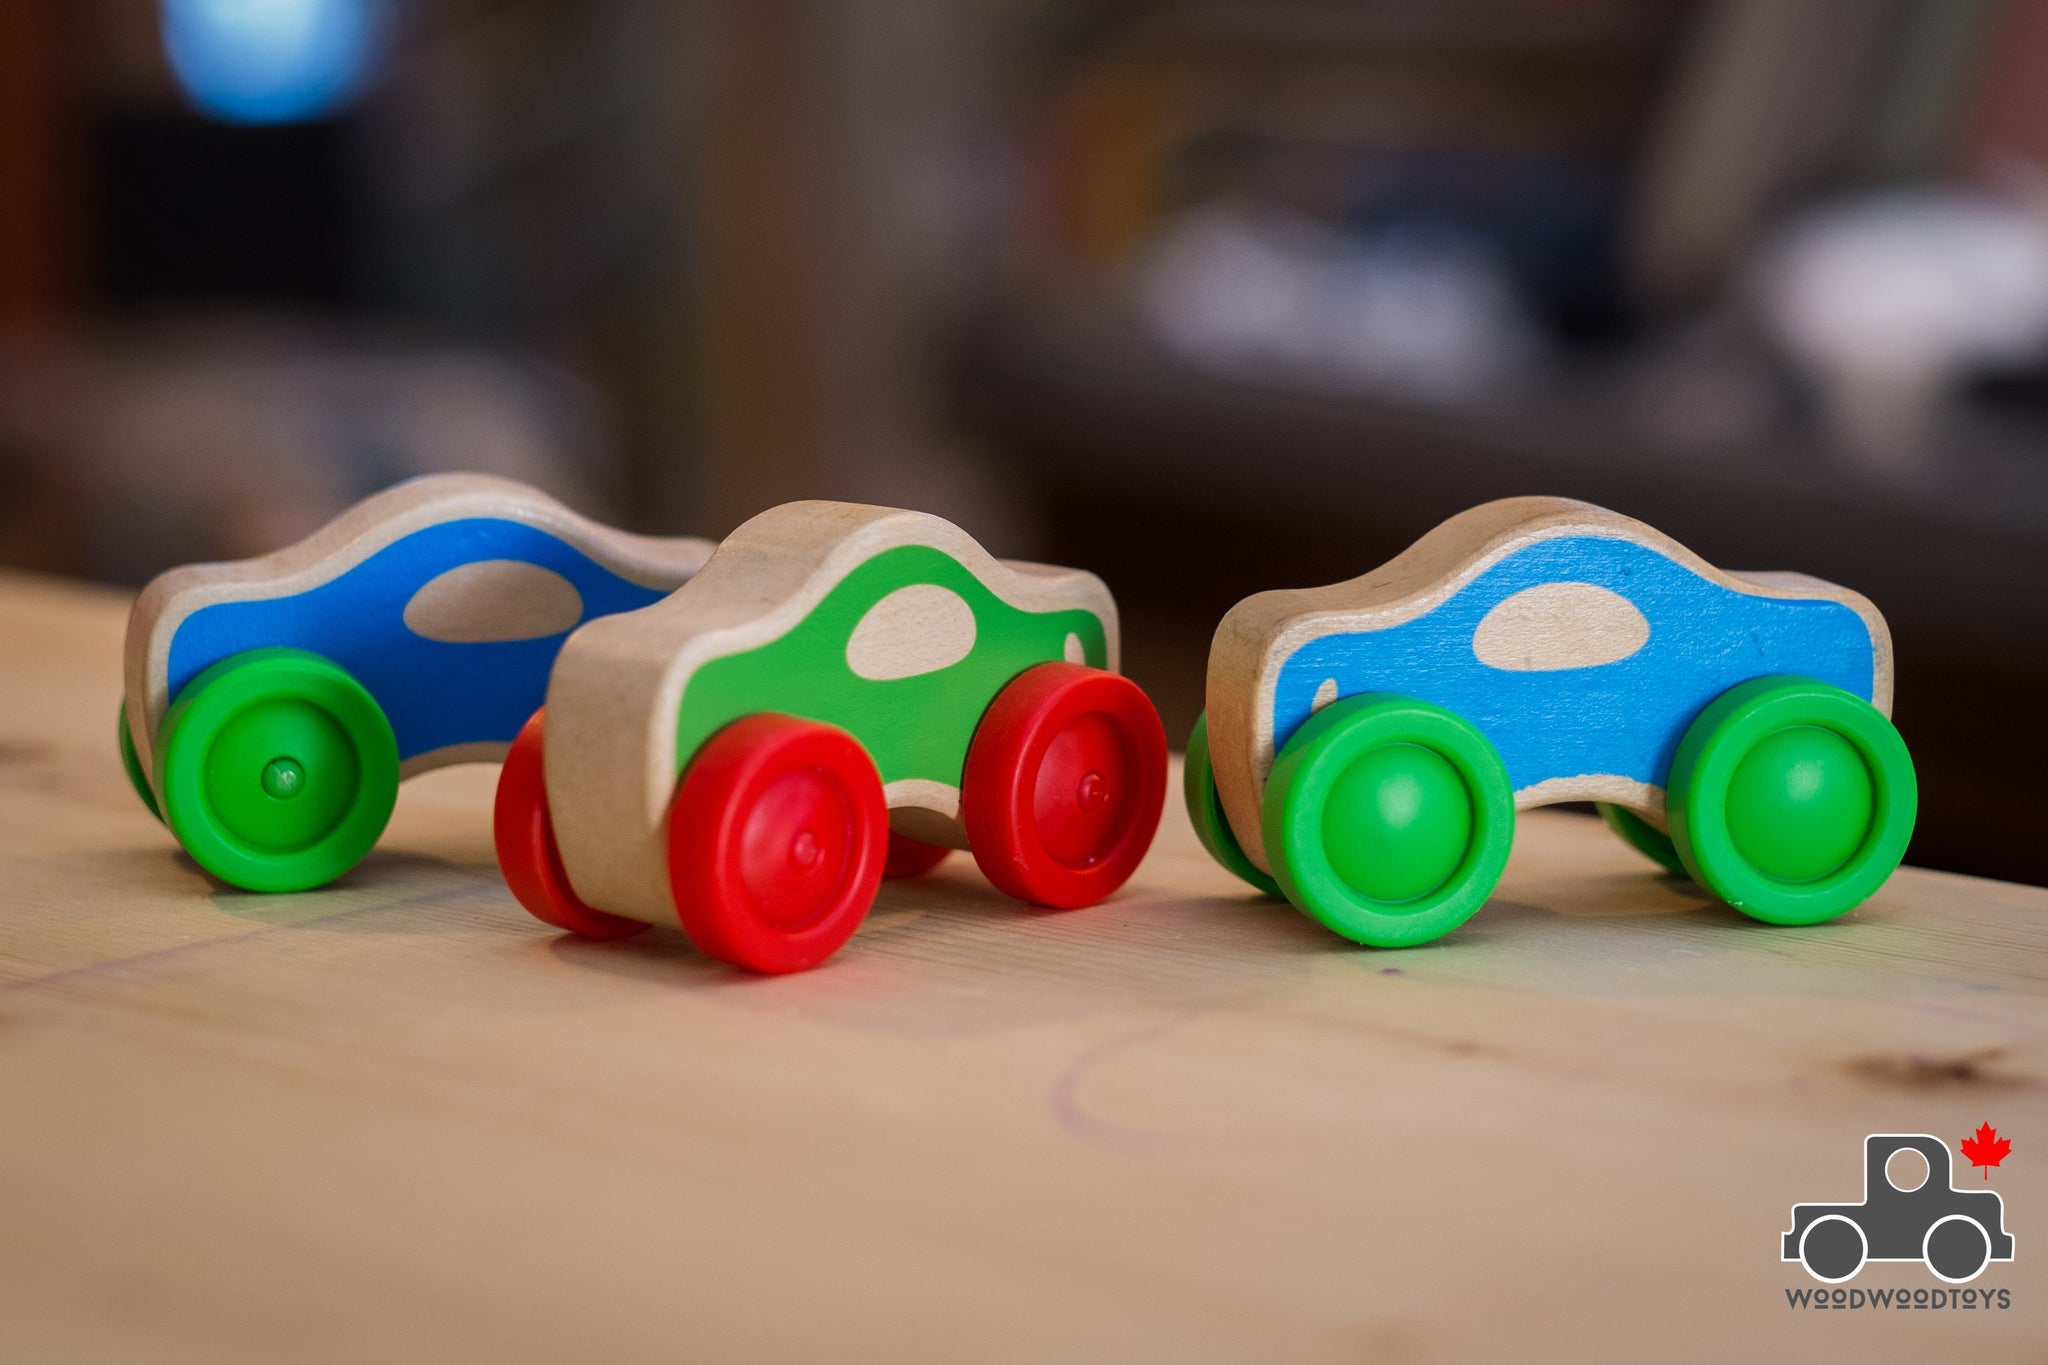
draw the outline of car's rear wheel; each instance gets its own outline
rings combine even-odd
[[[871,758],[855,738],[834,726],[779,714],[757,714],[734,721],[702,744],[683,772],[670,816],[668,846],[669,883],[682,926],[701,950],[728,963],[765,973],[793,972],[817,965],[837,951],[858,927],[873,902],[886,863],[889,831],[883,784]]]
[[[1803,1231],[1799,1244],[1800,1261],[1810,1275],[1824,1283],[1840,1283],[1854,1277],[1861,1270],[1867,1255],[1867,1243],[1862,1229],[1853,1220],[1838,1214],[1829,1214],[1816,1219]]]
[[[918,841],[892,831],[889,836],[883,875],[886,880],[900,880],[918,877],[936,868],[952,852],[950,848]]]
[[[1256,866],[1244,852],[1230,826],[1214,782],[1205,714],[1199,715],[1187,742],[1183,774],[1183,796],[1190,820],[1201,844],[1219,864],[1243,881],[1268,896],[1279,897],[1283,894],[1273,877]]]
[[[347,872],[375,844],[393,812],[400,773],[397,746],[390,723],[366,689],[344,669],[324,657],[296,649],[259,648],[224,659],[203,671],[183,689],[160,725],[155,756],[165,822],[197,863],[224,882],[253,891],[280,892],[315,888]]]
[[[567,877],[554,834],[544,778],[544,711],[536,711],[514,740],[499,774],[493,813],[494,846],[500,870],[517,901],[543,923],[589,938],[604,940],[624,938],[645,931],[647,923],[595,910],[578,898]]]
[[[124,770],[133,790],[151,815],[161,822],[163,818],[154,794],[144,776],[130,727],[124,698],[120,707],[117,725],[117,743]]]
[[[1946,1216],[1930,1227],[1923,1241],[1923,1255],[1932,1272],[1949,1283],[1964,1283],[1976,1278],[1990,1261],[1991,1248],[1988,1233],[1977,1220],[1959,1213]]]
[[[1013,898],[1066,910],[1099,903],[1120,888],[1137,868],[1157,832],[1167,785],[1167,751],[1163,727],[1149,698],[1135,683],[1118,674],[1069,663],[1046,663],[1027,670],[1005,686],[985,712],[970,744],[962,782],[962,817],[974,858],[993,885]]]
[[[1721,899],[1754,918],[1782,925],[1814,924],[1847,912],[1876,892],[1899,865],[1914,827],[1918,789],[1910,756],[1893,725],[1869,703],[1840,688],[1808,678],[1781,676],[1753,679],[1722,694],[1687,728],[1671,765],[1668,794],[1673,843],[1689,875]]]
[[[1415,698],[1381,692],[1339,699],[1310,718],[1288,741],[1272,768],[1263,804],[1263,835],[1275,876],[1291,902],[1327,927],[1351,940],[1379,948],[1427,943],[1455,929],[1482,906],[1504,872],[1515,826],[1513,793],[1504,763],[1481,731],[1457,714]]]
[[[1688,875],[1670,835],[1653,827],[1639,815],[1625,807],[1609,803],[1597,803],[1597,809],[1606,825],[1635,850],[1657,863],[1667,871],[1682,878]]]

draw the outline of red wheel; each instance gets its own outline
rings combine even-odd
[[[1140,688],[1120,675],[1067,663],[1048,663],[1023,672],[996,697],[977,728],[964,769],[962,816],[976,860],[992,884],[1013,897],[1056,908],[1076,908],[1101,902],[1128,880],[1149,847],[1161,818],[1167,783],[1167,743],[1155,708]]]
[[[682,925],[704,953],[759,972],[781,973],[809,968],[831,956],[857,928],[872,903],[884,870],[889,830],[880,773],[857,740],[833,726],[776,714],[759,714],[735,721],[703,743],[683,774],[669,822],[669,880]]]
[[[927,844],[893,832],[889,836],[886,861],[883,874],[884,878],[892,880],[914,878],[932,870],[948,856],[952,850],[944,846]]]
[[[543,711],[536,711],[515,739],[502,768],[495,796],[493,830],[496,855],[503,876],[518,901],[535,917],[548,924],[592,939],[619,939],[639,933],[650,926],[642,922],[594,910],[580,900],[568,882],[555,840],[546,794],[543,765]]]

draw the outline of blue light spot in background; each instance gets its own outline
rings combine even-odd
[[[205,113],[230,122],[254,124],[298,122],[334,113],[353,100],[373,72],[382,24],[384,0],[161,0],[163,35],[168,59],[188,97]]]

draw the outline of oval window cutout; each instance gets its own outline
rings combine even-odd
[[[404,607],[403,620],[407,628],[422,638],[448,643],[488,643],[542,638],[572,630],[582,619],[583,603],[577,587],[552,569],[524,561],[497,559],[459,565],[434,577],[418,589]]]
[[[857,676],[879,682],[934,672],[960,662],[972,652],[978,634],[972,607],[957,593],[935,584],[915,584],[892,591],[870,607],[853,629],[846,648],[847,665]]]
[[[1647,644],[1651,629],[1645,616],[1632,602],[1610,589],[1587,583],[1563,582],[1538,585],[1515,593],[1497,604],[1480,622],[1473,637],[1473,650],[1481,663],[1505,671],[1548,671],[1596,667],[1629,658]]]

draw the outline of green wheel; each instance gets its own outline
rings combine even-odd
[[[224,882],[253,891],[289,891],[318,887],[352,868],[381,835],[395,804],[400,762],[392,729],[380,706],[350,674],[324,657],[295,649],[265,648],[238,654],[203,671],[185,687],[160,726],[156,752],[166,823],[195,861]]]
[[[1674,845],[1692,878],[1730,905],[1759,920],[1789,925],[1818,923],[1844,913],[1876,893],[1902,860],[1917,814],[1917,784],[1909,753],[1893,725],[1870,704],[1839,688],[1808,678],[1781,676],[1750,680],[1721,695],[1689,726],[1674,757],[1668,788]]]
[[[1228,822],[1214,782],[1204,713],[1198,717],[1187,743],[1183,775],[1183,793],[1190,820],[1201,843],[1219,864],[1264,894],[1275,897],[1283,895],[1276,880],[1252,863],[1240,846]]]
[[[1604,823],[1634,849],[1657,863],[1672,874],[1683,877],[1688,874],[1669,834],[1658,830],[1628,808],[1606,803],[1597,803],[1597,808]]]
[[[1488,740],[1465,718],[1416,698],[1379,692],[1337,700],[1310,718],[1286,744],[1272,769],[1263,805],[1263,834],[1277,879],[1292,903],[1330,929],[1354,941],[1378,947],[1410,946],[1435,940],[1463,923],[1485,902],[1503,873],[1515,832],[1513,793],[1504,764]]]
[[[124,699],[119,710],[117,723],[118,747],[124,770],[135,792],[151,815],[161,821],[162,817],[155,797],[142,771],[128,721]]]

